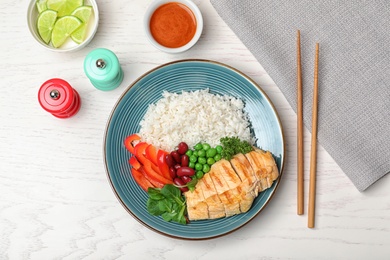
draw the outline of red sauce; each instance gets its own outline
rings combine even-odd
[[[157,8],[153,14],[150,21],[150,30],[153,37],[158,43],[166,47],[171,48],[175,48],[183,46],[188,43],[192,39],[196,32],[197,22],[195,17],[193,13],[188,7],[183,4],[175,2],[171,2],[163,5]]]

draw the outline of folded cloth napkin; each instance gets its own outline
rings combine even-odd
[[[390,172],[390,8],[390,2],[386,0],[366,1],[311,0],[291,1],[257,0],[210,0],[213,6],[221,17],[253,54],[281,90],[294,110],[296,110],[296,36],[298,28],[301,33],[304,124],[311,132],[311,105],[312,101],[315,43],[320,42],[319,70],[318,140],[350,179],[359,191],[363,191],[385,175]]]

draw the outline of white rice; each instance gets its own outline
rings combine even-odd
[[[163,92],[163,98],[159,100],[154,104],[150,104],[146,113],[143,119],[140,123],[141,128],[139,133],[143,141],[150,143],[159,148],[168,151],[173,151],[180,142],[186,142],[191,148],[199,142],[205,142],[214,147],[220,143],[220,138],[227,136],[231,137],[236,136],[253,144],[253,140],[250,131],[250,123],[248,115],[244,112],[244,105],[243,101],[237,98],[226,95],[216,95],[209,93],[209,89],[197,90],[197,91],[177,93]]]

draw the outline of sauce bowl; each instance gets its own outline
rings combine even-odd
[[[203,28],[203,17],[197,5],[190,0],[156,0],[151,2],[146,11],[144,18],[144,29],[148,40],[155,48],[168,53],[179,53],[187,50],[194,46],[201,36]],[[173,12],[181,11],[183,13],[178,13],[173,16],[172,15],[164,14],[163,7],[167,8],[168,5],[176,5],[177,10]],[[193,36],[189,36],[188,40],[181,39],[181,43],[178,42],[179,38],[186,37],[190,26],[193,26]],[[191,17],[193,20],[193,24],[183,24],[181,25],[183,17],[187,18]],[[158,24],[166,18],[170,19],[163,24]],[[157,18],[159,14],[161,18]]]

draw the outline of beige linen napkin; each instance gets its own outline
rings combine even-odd
[[[304,124],[311,131],[311,110],[315,43],[320,42],[318,129],[318,140],[339,165],[359,191],[363,191],[390,171],[390,17],[390,2],[386,0],[366,1],[341,1],[319,0],[286,1],[264,0],[211,0],[212,4],[222,18],[253,54],[279,87],[295,111],[296,109],[296,32],[299,28],[301,32],[304,108]]]

